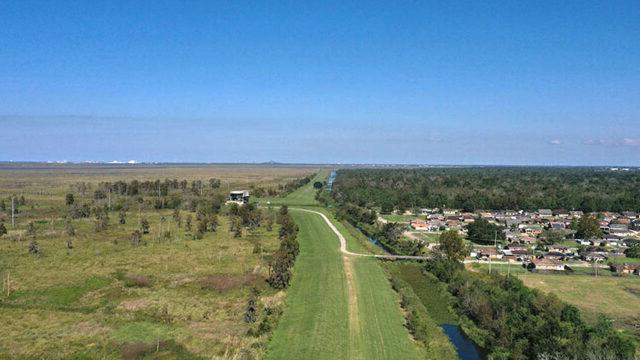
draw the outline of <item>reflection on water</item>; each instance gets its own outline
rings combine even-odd
[[[444,332],[448,337],[456,349],[458,355],[461,360],[479,360],[483,359],[482,353],[476,345],[460,330],[459,326],[455,325],[446,324],[441,326]]]
[[[332,186],[337,174],[336,171],[332,171],[329,175],[328,179],[327,180],[327,190],[330,191],[332,190]]]

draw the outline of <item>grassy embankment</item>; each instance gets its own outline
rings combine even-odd
[[[420,264],[408,262],[399,262],[395,263],[386,263],[384,267],[397,284],[398,292],[408,300],[407,311],[415,311],[416,323],[422,323],[422,334],[429,359],[451,359],[457,357],[456,350],[438,325],[457,324],[457,319],[450,309],[450,299],[443,284],[423,273]]]
[[[301,251],[294,267],[293,280],[288,292],[283,316],[269,346],[268,359],[306,358],[323,359],[347,358],[352,359],[419,359],[424,353],[411,338],[404,324],[397,297],[391,289],[383,271],[375,260],[370,258],[345,257],[340,253],[338,239],[319,215],[301,211],[291,210],[300,228],[299,238]],[[356,238],[356,230],[336,221],[327,209],[313,208],[326,213],[347,239],[349,250],[366,252],[368,247],[366,239]],[[315,191],[311,188],[314,181],[291,194],[294,205],[309,205],[314,203]],[[280,203],[287,203],[288,197]]]

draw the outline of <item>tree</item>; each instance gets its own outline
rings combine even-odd
[[[280,207],[279,211],[279,215],[283,216],[288,214],[288,206],[286,205],[284,205]]]
[[[386,198],[386,199],[383,200],[381,204],[381,210],[380,210],[382,214],[388,214],[392,213],[394,209],[394,205],[391,199]]]
[[[640,243],[635,243],[632,245],[627,249],[624,252],[627,257],[634,258],[640,258]],[[1,229],[0,232],[1,234]]]
[[[316,181],[315,183],[314,181],[313,187],[318,190],[323,188],[323,183],[318,181]]]
[[[257,318],[257,290],[255,287],[251,289],[248,300],[247,305],[245,308],[244,321],[247,323],[254,323]]]
[[[29,244],[28,249],[29,254],[40,256],[42,255],[42,252],[38,244],[35,239],[32,239]]]
[[[237,238],[242,237],[242,222],[240,217],[236,216],[232,216],[230,220],[230,231],[234,233],[234,237]]]
[[[108,218],[108,213],[100,208],[96,208],[95,215],[95,230],[96,232],[100,232],[104,230],[108,227],[109,217]]]
[[[505,235],[502,227],[491,223],[487,219],[481,218],[467,225],[468,237],[472,242],[483,244],[493,244],[495,240],[500,241],[505,239]]]
[[[123,225],[126,224],[126,211],[125,209],[121,209],[119,212],[118,217],[119,224]]]
[[[216,214],[211,214],[208,219],[208,223],[210,231],[215,232],[216,232],[219,222],[218,223],[218,218]]]
[[[583,239],[589,239],[600,238],[602,235],[602,231],[600,228],[598,220],[594,217],[589,215],[585,215],[580,218],[577,224],[576,233],[576,237]]]
[[[222,182],[218,179],[212,178],[210,179],[209,180],[209,185],[211,189],[216,189],[220,187],[221,183]]]
[[[142,236],[141,232],[139,230],[135,230],[132,234],[131,237],[131,241],[132,245],[137,246],[139,245],[141,240]]]
[[[265,224],[266,230],[270,232],[273,229],[274,217],[273,213],[271,211],[267,211],[267,213],[265,217]]]
[[[106,199],[107,197],[106,193],[102,190],[99,189],[94,191],[94,199],[97,200]]]
[[[204,235],[204,234],[207,230],[207,221],[204,219],[203,219],[198,222],[197,227],[196,234],[198,239],[201,239]]]
[[[450,230],[442,233],[439,237],[439,249],[444,255],[447,260],[452,261],[462,261],[468,254],[468,249],[465,245],[463,240],[458,231],[454,230]]]
[[[26,231],[26,235],[35,238],[36,236],[36,229],[34,224],[32,221],[28,223]]]
[[[71,193],[67,193],[65,196],[65,203],[66,205],[70,205],[74,204],[74,195]]]
[[[149,232],[150,227],[149,223],[147,219],[143,217],[141,220],[140,227],[141,225],[141,230],[143,234],[148,234]]]
[[[188,233],[189,232],[192,230],[192,215],[190,214],[188,214],[185,221],[185,229]]]
[[[71,219],[67,217],[66,219],[65,217],[65,232],[67,236],[75,236],[76,234],[75,228],[73,226]]]
[[[0,222],[0,237],[1,237],[6,234],[7,234],[7,230],[3,222]]]
[[[178,228],[182,227],[181,226],[181,217],[180,210],[177,208],[176,207],[173,211],[172,217]]]
[[[552,245],[560,242],[564,240],[565,236],[564,231],[560,230],[556,230],[546,229],[548,230],[544,230],[540,238],[543,244],[548,245]]]

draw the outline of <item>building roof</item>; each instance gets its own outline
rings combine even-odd
[[[546,258],[543,258],[539,259],[533,259],[532,262],[536,267],[555,267],[564,266],[564,264],[557,260],[553,259]]]

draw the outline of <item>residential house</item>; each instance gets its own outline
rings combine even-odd
[[[452,209],[443,209],[443,214],[446,216],[451,216],[458,215],[458,210]]]
[[[585,214],[581,211],[570,211],[569,213],[570,217],[575,218],[579,218],[583,216]]]
[[[626,235],[630,233],[629,230],[629,226],[626,224],[610,224],[609,227],[609,234],[617,234]]]
[[[494,248],[492,247],[484,247],[480,248],[477,248],[476,251],[478,253],[478,257],[480,258],[487,259],[491,258],[492,259],[501,259],[503,258],[503,254]]]
[[[590,252],[588,253],[587,253],[582,256],[585,261],[594,262],[604,262],[607,258],[605,255],[600,252]]]
[[[462,219],[463,217],[463,222],[467,224],[475,221],[475,217],[471,214],[463,214]]]
[[[557,260],[550,259],[544,258],[540,259],[534,259],[530,262],[533,266],[533,271],[565,271],[565,265]]]
[[[611,270],[614,271],[619,274],[631,274],[640,275],[640,264],[617,264],[611,266]]]
[[[539,217],[544,218],[551,218],[553,215],[553,213],[551,209],[539,209],[538,212]]]
[[[536,237],[532,236],[529,234],[521,234],[518,236],[518,240],[520,243],[527,244],[535,244],[537,241]]]
[[[417,219],[413,219],[415,220],[411,220],[410,225],[414,230],[423,231],[427,231],[430,229],[426,221],[425,220]]]

